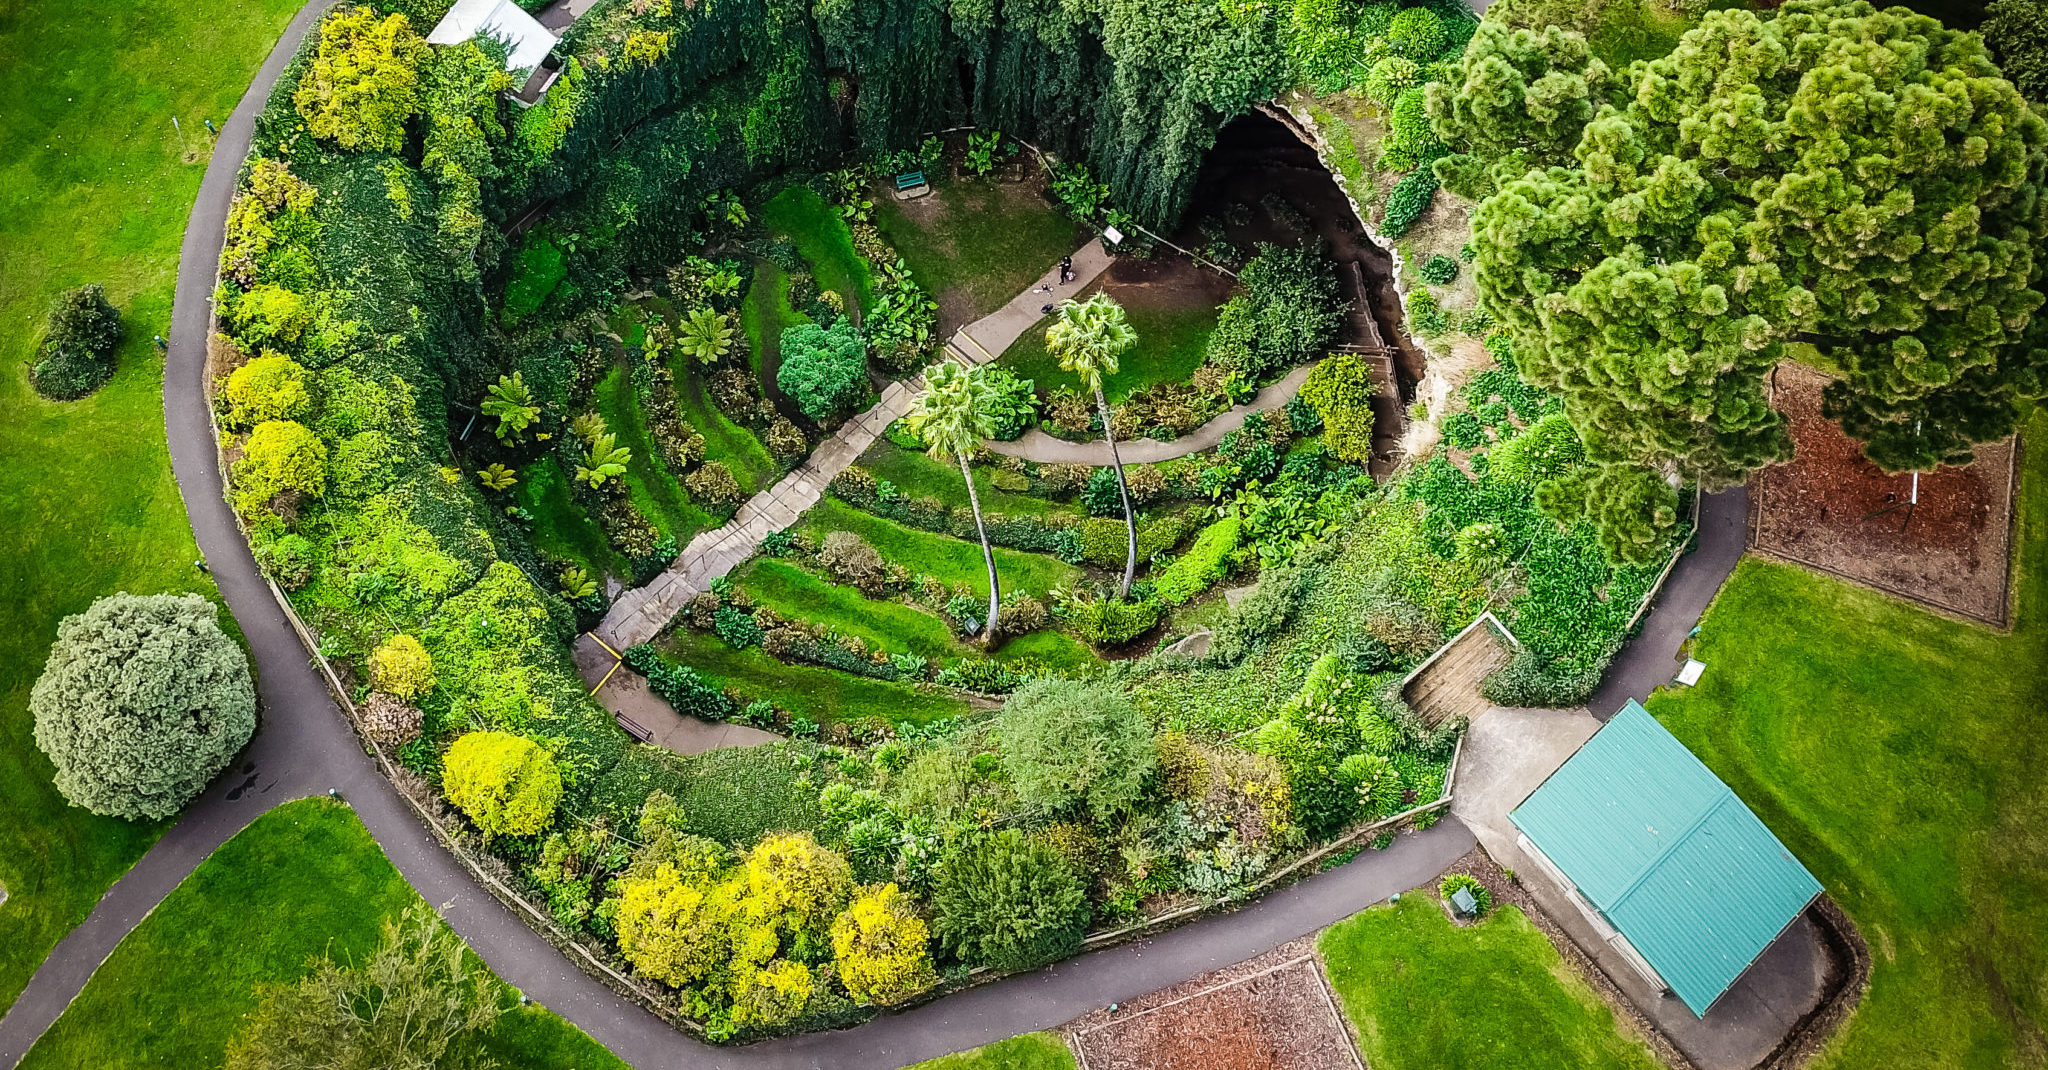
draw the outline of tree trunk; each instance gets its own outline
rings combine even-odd
[[[1127,561],[1118,596],[1120,600],[1127,598],[1129,589],[1134,579],[1136,558],[1136,540],[1135,519],[1120,458],[1111,425],[1111,414],[1104,391],[1098,382],[1094,390],[1103,424],[1105,440],[1108,444],[1119,489],[1127,530]]]
[[[965,481],[978,533],[984,553],[990,591],[989,598],[989,609],[982,633],[982,640],[985,645],[992,643],[999,610],[1000,600],[997,571],[991,547],[984,526],[976,488],[966,454],[957,452],[956,457]]]

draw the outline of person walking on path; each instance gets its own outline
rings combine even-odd
[[[1072,255],[1062,256],[1059,274],[1059,282],[1063,285],[1073,280]]]

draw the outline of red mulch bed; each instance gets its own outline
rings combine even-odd
[[[1084,1070],[1362,1070],[1362,1064],[1324,983],[1310,940],[1299,940],[1239,964],[1145,996],[1112,1010],[1097,1011],[1069,1025],[1069,1037]]]
[[[1773,377],[1773,404],[1786,416],[1796,449],[1792,462],[1761,471],[1752,486],[1751,545],[1759,550],[1928,606],[2001,628],[2010,625],[2008,589],[2012,497],[2017,451],[2014,439],[1977,448],[1974,463],[1961,468],[1943,467],[1920,476],[1918,502],[1907,510],[1913,477],[1888,475],[1862,456],[1860,445],[1820,413],[1821,390],[1828,380],[1819,371],[1787,363]]]

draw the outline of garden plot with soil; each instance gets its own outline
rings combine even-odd
[[[1364,1070],[1319,969],[1312,940],[1296,940],[1247,961],[1078,1019],[1065,1030],[1084,1070]]]
[[[2010,624],[2009,584],[2013,496],[2020,447],[2017,438],[1977,448],[1974,462],[1961,468],[1944,466],[1918,477],[1918,502],[1912,503],[1914,479],[1911,474],[1889,475],[1862,455],[1861,446],[1820,413],[1820,398],[1828,377],[1803,365],[1783,364],[1773,376],[1772,403],[1785,416],[1795,444],[1792,461],[1762,470],[1752,487],[1751,544],[1759,550],[1882,591],[2001,628]]]

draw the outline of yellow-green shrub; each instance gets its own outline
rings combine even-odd
[[[244,456],[235,466],[234,473],[239,490],[238,503],[246,514],[250,514],[284,491],[298,491],[316,497],[324,492],[326,480],[326,448],[308,428],[290,420],[270,420],[257,425],[244,445]]]
[[[376,689],[410,701],[434,687],[434,674],[431,656],[418,639],[408,635],[398,634],[381,644],[370,656],[370,667],[373,683]]]
[[[296,418],[304,412],[310,402],[305,369],[288,357],[270,353],[255,358],[235,369],[228,377],[225,394],[230,407],[226,422],[235,427],[249,427],[266,421]]]
[[[620,949],[639,972],[668,984],[683,987],[703,979],[726,958],[732,904],[709,878],[701,874],[686,876],[671,864],[661,864],[651,876],[624,880],[615,921]]]
[[[735,1028],[768,1027],[793,1021],[808,1005],[815,985],[809,967],[800,962],[786,959],[775,961],[761,968],[743,972],[735,979],[731,1023]]]
[[[321,23],[320,41],[310,67],[293,94],[293,102],[314,136],[328,140],[347,151],[398,151],[406,146],[406,123],[420,108],[420,69],[429,56],[429,48],[402,13],[380,18],[368,7],[337,11]]]
[[[1222,577],[1227,570],[1229,556],[1238,548],[1241,538],[1242,520],[1234,515],[1220,519],[1206,527],[1188,550],[1159,573],[1155,582],[1156,597],[1165,605],[1176,606],[1186,603]]]
[[[830,930],[839,980],[858,1002],[888,1005],[899,1003],[931,987],[937,979],[927,952],[929,929],[910,898],[893,883],[863,888],[853,901],[834,921]]]
[[[443,785],[449,799],[488,834],[527,835],[547,828],[562,794],[562,779],[550,755],[532,740],[502,732],[472,732],[455,741],[444,758]]]

